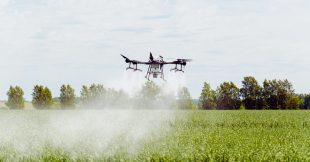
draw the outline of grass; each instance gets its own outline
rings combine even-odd
[[[192,111],[190,112],[182,112],[188,116],[185,118],[178,118],[175,122],[171,123],[172,127],[172,131],[159,141],[154,141],[143,150],[140,158],[149,157],[157,162],[163,160],[168,161],[243,161],[310,161],[310,112],[306,111]]]
[[[84,145],[76,144],[76,147],[82,147],[81,151],[75,152],[65,147],[58,147],[44,143],[40,150],[23,156],[10,145],[0,145],[0,161],[11,161],[12,159],[24,161],[310,161],[310,111],[203,111],[193,110],[191,111],[178,111],[174,114],[178,117],[173,117],[163,123],[164,127],[160,129],[156,129],[144,138],[138,141],[126,140],[126,136],[118,136],[114,141],[116,144],[109,147],[109,149],[114,148],[116,151],[109,153],[98,150],[96,152]],[[28,113],[32,118],[37,115],[33,113]],[[132,151],[132,145],[139,146]],[[41,116],[36,121],[43,120]],[[155,122],[151,120],[147,122]]]

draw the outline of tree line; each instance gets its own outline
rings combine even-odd
[[[53,98],[52,94],[49,88],[45,86],[41,85],[35,85],[33,89],[31,102],[34,108],[39,109],[50,109],[55,108],[70,109],[79,107],[84,108],[137,108],[151,108],[172,107],[183,109],[189,108],[193,108],[194,106],[192,99],[188,90],[186,87],[181,87],[178,91],[176,96],[172,92],[164,93],[164,87],[156,85],[153,81],[147,81],[136,94],[130,95],[122,90],[117,90],[110,88],[105,87],[104,85],[100,84],[83,85],[80,92],[80,96],[77,97],[74,89],[69,85],[65,84],[60,87],[60,93],[59,97]],[[8,108],[13,109],[21,109],[25,108],[24,92],[22,88],[18,86],[10,86],[10,87],[7,93],[8,99],[6,103],[5,103]]]
[[[165,92],[166,87],[157,85],[151,81],[146,82],[137,93],[130,95],[124,91],[108,88],[101,84],[82,85],[79,98],[77,97],[75,91],[70,85],[66,84],[60,87],[60,96],[53,98],[51,91],[48,87],[41,85],[35,85],[33,89],[31,102],[34,108],[39,109],[43,109],[60,108],[64,109],[81,107],[86,108],[122,108],[126,107],[131,108],[168,108],[191,109],[198,108],[207,110],[211,109],[226,110],[249,109],[249,110],[278,109],[310,109],[310,94],[296,94],[292,84],[287,79],[281,80],[274,79],[270,80],[265,79],[261,85],[253,76],[248,76],[243,78],[240,88],[232,82],[224,82],[218,86],[215,90],[205,81],[198,103],[192,100],[189,90],[185,87],[180,87],[176,94],[173,92]],[[6,103],[7,107],[14,109],[23,109],[25,105],[24,93],[21,87],[17,86],[11,86],[7,93],[8,99]]]
[[[213,90],[209,84],[205,81],[199,100],[199,108],[204,109],[217,109],[221,110],[234,109],[253,109],[257,110],[270,109],[310,109],[310,94],[296,94],[292,84],[287,79],[281,80],[274,79],[270,80],[265,79],[261,86],[253,76],[248,76],[243,78],[242,84],[239,89],[233,82],[225,82],[219,85],[216,90]]]

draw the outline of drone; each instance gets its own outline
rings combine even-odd
[[[187,62],[193,61],[190,59],[175,59],[175,61],[168,62],[164,61],[163,57],[161,56],[158,57],[160,58],[154,59],[152,53],[150,53],[149,60],[150,61],[146,62],[136,60],[132,60],[125,56],[121,54],[121,56],[126,60],[124,61],[130,65],[125,69],[128,70],[133,70],[134,72],[138,71],[142,72],[142,70],[140,69],[138,69],[138,64],[149,65],[147,73],[145,77],[146,79],[150,80],[150,76],[153,76],[153,78],[158,78],[159,75],[161,79],[165,80],[164,75],[164,71],[163,69],[164,65],[170,64],[175,65],[175,67],[171,69],[170,70],[170,71],[179,72],[184,72],[183,68],[187,65]]]

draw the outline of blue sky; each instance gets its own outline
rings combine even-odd
[[[303,0],[196,0],[192,1],[174,0],[116,0],[112,1],[101,0],[3,0],[0,3],[0,72],[1,76],[0,85],[0,99],[6,99],[6,92],[10,85],[19,85],[24,88],[26,98],[30,99],[33,86],[37,84],[45,85],[51,88],[54,96],[58,96],[60,84],[67,83],[73,85],[78,94],[83,84],[100,83],[111,86],[117,81],[123,78],[125,65],[118,54],[122,53],[134,59],[146,60],[150,51],[157,55],[162,55],[168,58],[190,58],[194,60],[186,69],[186,84],[194,98],[198,98],[204,81],[209,82],[214,89],[223,81],[232,81],[239,85],[244,76],[253,75],[261,82],[265,79],[289,79],[298,93],[310,92],[309,62],[310,58],[310,18],[310,2]]]

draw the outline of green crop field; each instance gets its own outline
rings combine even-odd
[[[188,111],[155,111],[137,110],[127,111],[120,110],[114,111],[100,110],[84,111],[70,110],[56,111],[50,110],[42,111],[34,110],[24,111],[2,110],[0,114],[0,161],[7,161],[124,161],[310,161],[310,111],[200,111],[196,110]]]
[[[158,141],[153,141],[152,145],[145,148],[141,157],[150,157],[157,160],[179,160],[200,161],[202,160],[219,161],[309,161],[310,159],[310,112],[306,111],[194,111],[190,112],[182,112],[188,116],[175,121],[172,125],[171,132],[162,139]]]

